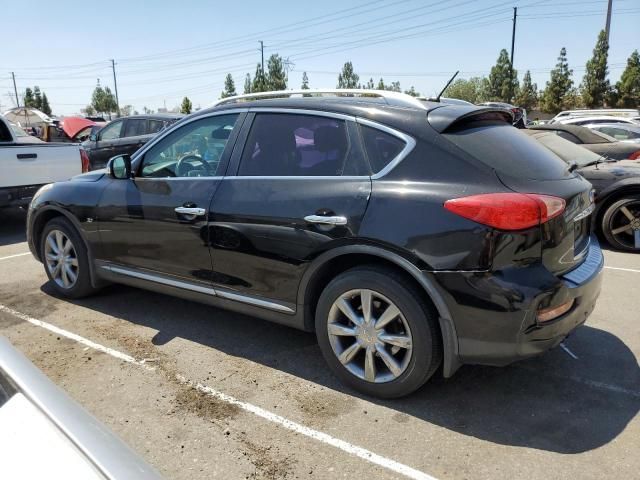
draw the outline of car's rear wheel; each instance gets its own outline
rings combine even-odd
[[[71,298],[79,298],[89,295],[95,291],[90,281],[89,262],[85,244],[71,223],[66,218],[58,217],[49,221],[44,227],[41,238],[41,257],[48,277],[57,293],[63,296]]]
[[[400,397],[413,392],[425,383],[439,366],[441,359],[441,345],[436,315],[423,299],[420,292],[402,276],[392,270],[376,267],[358,267],[342,273],[329,283],[320,296],[316,311],[316,331],[323,356],[336,375],[353,388],[366,394],[384,398]]]
[[[640,197],[626,197],[615,202],[608,207],[603,217],[602,226],[602,230],[605,237],[612,247],[621,250],[633,252],[640,252]]]

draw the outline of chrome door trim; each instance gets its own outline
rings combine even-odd
[[[384,125],[364,118],[358,117],[356,120],[357,123],[377,129],[403,140],[405,142],[405,146],[397,156],[379,172],[371,176],[372,181],[383,177],[397,166],[403,159],[407,157],[416,146],[416,142],[414,138],[404,133]],[[366,145],[364,147],[366,153]]]
[[[303,218],[306,222],[315,224],[334,225],[346,225],[348,221],[346,217],[342,216],[332,216],[312,215],[308,215]]]
[[[149,273],[112,265],[102,265],[101,268],[110,272],[160,284],[204,294],[264,308],[280,312],[291,314],[296,313],[293,309],[271,300],[266,300],[228,291],[206,287],[188,282],[167,278],[157,274]]]
[[[294,114],[316,116],[332,118],[348,121],[357,121],[355,116],[339,113],[317,110],[290,108],[266,107],[252,107],[248,109],[250,113],[279,113]]]
[[[176,208],[173,210],[177,213],[185,215],[201,216],[205,215],[206,211],[204,208],[190,207],[185,207],[181,206]]]

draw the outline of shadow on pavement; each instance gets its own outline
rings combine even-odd
[[[17,208],[0,209],[0,246],[9,245],[26,241],[26,211]]]
[[[434,378],[415,394],[403,399],[384,401],[362,397],[403,414],[467,435],[503,445],[527,447],[560,453],[578,453],[598,448],[615,439],[640,410],[640,370],[635,356],[622,340],[603,330],[584,326],[566,343],[579,358],[575,360],[559,348],[542,356],[502,368],[464,366],[450,379]],[[156,345],[162,345],[177,337],[207,346],[237,357],[244,358],[351,395],[360,396],[339,383],[326,367],[313,335],[253,318],[137,289],[114,286],[93,297],[75,302],[79,305],[159,331],[151,341]],[[50,288],[45,284],[42,291],[51,294]]]

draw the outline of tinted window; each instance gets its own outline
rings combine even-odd
[[[581,166],[591,162],[597,161],[601,156],[585,148],[568,141],[552,133],[544,133],[532,136],[543,145],[552,151],[567,163],[575,162]]]
[[[146,134],[146,125],[147,119],[130,119],[126,121],[125,131],[123,136],[128,137],[144,135]]]
[[[403,140],[395,136],[375,128],[364,125],[360,125],[361,130],[366,152],[373,172],[378,173],[388,165],[402,151],[406,144]]]
[[[217,176],[221,175],[220,169],[222,156],[238,117],[237,113],[204,118],[184,125],[168,135],[155,145],[145,154],[141,168],[141,177],[196,177]]]
[[[536,179],[556,179],[566,177],[567,173],[567,166],[561,159],[528,135],[509,125],[480,122],[470,122],[464,127],[443,135],[469,154],[497,171],[514,177]]]
[[[640,138],[640,129],[638,133],[628,130],[622,128],[612,127],[601,127],[597,129],[597,130],[610,136],[618,140],[622,140],[635,139]]]
[[[574,135],[570,133],[565,131],[555,130],[554,132],[559,136],[564,139],[576,144],[581,144],[582,142]]]
[[[122,128],[124,121],[116,121],[104,127],[100,132],[100,140],[109,140],[119,138],[121,133]]]
[[[155,133],[159,132],[163,129],[164,129],[167,124],[167,122],[160,120],[150,119],[148,125],[148,133],[152,134]]]
[[[257,114],[245,145],[238,175],[243,176],[337,176],[342,175],[349,150],[349,144],[345,121],[319,116],[292,114]]]

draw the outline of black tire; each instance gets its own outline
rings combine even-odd
[[[89,260],[86,245],[70,221],[63,217],[56,217],[48,222],[43,229],[40,239],[40,252],[42,261],[47,275],[53,288],[61,296],[75,299],[85,297],[94,293],[97,289],[92,286],[91,282]],[[66,288],[58,283],[53,277],[47,262],[45,242],[49,234],[56,230],[61,232],[71,241],[77,260],[77,277],[72,286]]]
[[[401,275],[391,269],[374,266],[364,266],[348,270],[334,278],[323,291],[319,299],[316,310],[315,327],[320,348],[325,359],[332,371],[345,383],[356,390],[370,396],[382,398],[396,398],[408,395],[418,389],[430,378],[440,365],[442,358],[442,346],[436,311],[423,298],[423,293]],[[333,303],[348,291],[366,289],[382,295],[395,304],[409,327],[412,349],[411,354],[404,370],[399,376],[383,383],[374,383],[358,376],[345,367],[338,358],[332,346],[328,330],[329,317]],[[375,353],[377,364],[382,365],[379,353]]]
[[[603,216],[601,225],[602,233],[609,244],[615,249],[630,252],[640,252],[640,247],[635,246],[635,235],[636,230],[640,229],[640,196],[634,197],[626,197],[618,200],[608,206]],[[634,221],[628,218],[623,212],[623,208],[635,217]],[[628,230],[623,232],[613,233],[628,224],[630,226]]]

